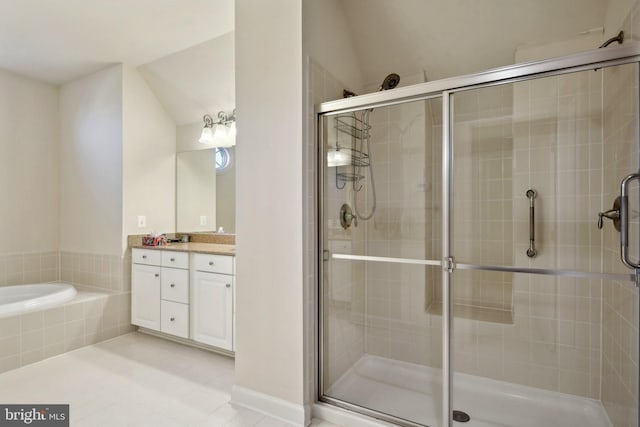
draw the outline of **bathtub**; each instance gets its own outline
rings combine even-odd
[[[2,318],[45,309],[61,305],[71,300],[76,296],[77,292],[73,285],[66,283],[43,283],[41,284],[31,284],[12,286],[0,287],[0,318]]]

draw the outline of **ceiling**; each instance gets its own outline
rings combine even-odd
[[[208,113],[214,115],[220,110],[230,111],[235,108],[235,68],[234,31],[216,38],[141,66],[139,70],[161,103],[175,122],[179,125],[201,121],[203,114]]]
[[[235,105],[234,48],[234,0],[106,0],[98,1],[76,0],[53,1],[39,0],[2,0],[0,4],[0,67],[50,83],[62,84],[116,63],[124,62],[138,67],[160,101],[178,125],[200,121],[204,113],[216,114],[220,110],[232,110]],[[571,38],[586,30],[603,26],[608,0],[338,0],[349,23],[357,63],[362,72],[363,83],[377,86],[383,77],[392,72],[407,76],[425,72],[429,80],[465,74],[513,63],[517,46]]]
[[[380,0],[342,0],[343,8],[352,29],[352,37],[358,61],[366,84],[379,82],[390,72],[414,74],[425,70],[429,81],[475,72],[513,63],[515,50],[518,46],[572,38],[584,31],[598,27],[603,27],[608,0]]]
[[[101,69],[110,64],[123,62],[134,66],[138,66],[228,33],[234,29],[234,0],[105,0],[99,1],[77,0],[52,1],[44,0],[2,0],[0,4],[0,67],[49,83],[62,84]]]

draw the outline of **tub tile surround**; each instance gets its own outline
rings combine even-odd
[[[60,252],[60,280],[71,283],[75,285],[87,286],[107,291],[120,292],[130,292],[131,286],[131,274],[130,270],[131,262],[131,251],[127,250],[123,256],[68,252]]]
[[[58,251],[52,252],[0,255],[0,286],[7,286],[60,281],[73,284],[79,292],[73,300],[61,306],[37,312],[0,319],[0,372],[18,368],[75,349],[106,340],[133,330],[130,312],[131,255],[129,250],[122,256]]]
[[[78,286],[78,294],[74,300],[62,306],[36,312],[0,319],[0,373],[23,366],[82,347],[109,339],[133,331],[130,321],[130,296],[126,293],[117,294],[91,291]]]
[[[14,285],[39,283],[59,280],[59,254],[56,250],[47,252],[15,254],[8,254],[0,255],[0,286],[9,286]]]

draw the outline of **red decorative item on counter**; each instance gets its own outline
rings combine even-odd
[[[142,244],[145,246],[164,246],[167,244],[167,240],[166,235],[163,234],[158,236],[147,235],[142,237]]]

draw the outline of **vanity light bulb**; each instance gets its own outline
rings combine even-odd
[[[216,125],[215,130],[213,134],[213,138],[216,140],[221,140],[226,138],[227,136],[227,130],[226,126],[220,124]]]
[[[205,144],[209,144],[213,143],[213,135],[211,129],[212,128],[204,127],[202,131],[199,141],[201,143]]]

